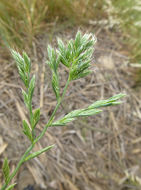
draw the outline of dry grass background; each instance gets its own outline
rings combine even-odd
[[[84,32],[95,32],[98,39],[94,56],[95,58],[92,64],[93,68],[93,73],[86,78],[73,83],[69,88],[60,110],[57,114],[57,118],[73,109],[84,107],[94,101],[107,98],[119,92],[124,92],[128,95],[123,104],[107,109],[101,114],[96,116],[78,120],[66,127],[59,127],[49,128],[44,138],[36,145],[35,149],[37,150],[48,145],[55,143],[56,147],[47,153],[42,155],[23,166],[17,177],[18,183],[17,190],[23,189],[28,183],[33,181],[36,190],[42,189],[55,190],[128,190],[132,189],[137,190],[141,189],[141,161],[140,163],[141,154],[140,145],[141,141],[140,120],[141,116],[140,111],[141,106],[140,101],[140,93],[132,90],[133,82],[131,69],[127,63],[129,58],[124,56],[120,50],[120,45],[117,41],[119,38],[117,34],[115,35],[108,30],[98,29],[90,27],[80,29]],[[18,75],[13,60],[1,60],[0,69],[1,69],[0,78],[0,148],[0,169],[1,169],[3,158],[8,156],[12,170],[15,168],[17,161],[23,153],[29,143],[22,133],[21,120],[28,117],[23,101],[21,93],[21,82]],[[33,50],[31,54],[33,70],[37,78],[37,84],[33,101],[34,107],[41,106],[42,113],[41,120],[38,126],[37,132],[40,132],[48,119],[55,106],[55,97],[52,92],[50,84],[50,73],[45,63],[46,57],[46,45],[49,40],[49,36],[46,32],[44,35],[39,35],[33,44]],[[67,28],[66,30],[54,32],[52,44],[56,47],[56,41],[55,37],[58,36],[64,39],[74,38],[77,28]],[[64,86],[66,77],[66,72],[63,67],[60,68],[62,87]],[[2,181],[2,176],[0,176],[0,181]]]
[[[98,39],[94,55],[93,74],[86,78],[73,83],[68,90],[64,101],[59,112],[57,114],[57,118],[71,110],[84,107],[96,100],[107,98],[119,92],[127,93],[127,97],[121,105],[107,109],[101,114],[96,116],[78,120],[66,127],[59,128],[55,127],[49,129],[45,136],[35,148],[37,150],[48,145],[55,143],[56,147],[51,151],[43,155],[24,165],[16,178],[18,182],[16,190],[23,190],[25,186],[32,182],[35,186],[35,190],[43,189],[52,190],[141,190],[141,132],[140,128],[141,122],[141,117],[140,88],[136,89],[134,82],[134,72],[136,72],[136,68],[131,68],[129,62],[129,52],[134,46],[139,47],[141,42],[137,38],[140,25],[136,28],[133,25],[135,21],[129,18],[131,11],[134,15],[134,18],[140,19],[140,9],[136,8],[139,11],[134,11],[131,0],[121,1],[111,1],[116,8],[117,6],[117,12],[107,9],[109,1],[101,0],[97,1],[91,0],[81,0],[81,4],[76,0],[37,0],[22,0],[8,1],[0,0],[0,29],[1,39],[5,44],[20,50],[25,49],[32,59],[33,70],[37,78],[37,85],[34,98],[34,108],[40,105],[42,112],[41,120],[39,124],[37,132],[41,131],[54,108],[56,103],[50,84],[51,79],[49,69],[45,63],[47,57],[46,46],[49,43],[56,47],[56,36],[66,40],[74,37],[78,28],[73,24],[87,24],[80,29],[84,32],[94,32]],[[1,173],[2,163],[5,156],[8,156],[12,170],[15,168],[17,162],[29,143],[22,133],[22,128],[21,124],[23,119],[28,117],[23,101],[21,91],[21,83],[14,62],[9,57],[5,48],[1,46],[0,53],[0,158],[0,186],[3,180]],[[126,37],[131,40],[130,48],[125,47],[122,43],[121,34],[110,28],[109,23],[113,18],[112,22],[117,26],[124,17],[126,22],[121,24],[120,32],[123,30]],[[66,69],[60,68],[62,87],[64,86],[66,78]],[[140,57],[139,51],[133,50],[134,54],[138,61]],[[126,3],[131,5],[123,14],[119,14],[126,7]],[[132,26],[129,33],[127,25]],[[129,37],[133,35],[133,40]]]
[[[123,0],[125,1],[119,0],[116,1],[114,0],[59,0],[9,0],[10,1],[1,0],[0,3],[0,37],[4,42],[7,45],[21,49],[29,49],[29,45],[31,48],[32,41],[37,34],[43,32],[46,27],[52,27],[57,22],[66,26],[71,25],[91,23],[95,23],[95,25],[103,23],[108,27],[115,27],[122,32],[123,38],[124,43],[127,44],[126,48],[130,53],[130,57],[133,62],[140,62],[140,53],[141,45],[140,36],[141,22],[140,24],[141,16],[141,4],[139,0]]]
[[[46,15],[47,11],[47,6],[44,1],[40,0],[30,0],[32,1],[24,0],[23,1],[17,0],[12,0],[8,1],[2,0],[0,2],[0,35],[3,40],[5,44],[11,47],[15,47],[16,46],[20,48],[23,48],[28,46],[31,45],[32,41],[34,37],[43,27],[43,21]]]
[[[70,25],[83,23],[87,23],[89,19],[100,19],[107,16],[105,9],[104,11],[105,0],[94,1],[92,0],[85,1],[85,0],[78,1],[78,0],[34,0],[12,0],[8,1],[2,0],[0,2],[0,38],[4,41],[6,45],[19,48],[20,49],[27,48],[32,45],[32,41],[37,34],[43,32],[46,27],[52,27],[56,22],[63,23],[63,25]]]

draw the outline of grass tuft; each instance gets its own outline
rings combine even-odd
[[[8,1],[2,0],[0,2],[0,35],[6,45],[11,47],[15,49],[16,46],[22,49],[27,45],[30,45],[35,35],[39,33],[46,23],[53,22],[58,19],[58,22],[62,22],[66,21],[73,24],[88,23],[90,19],[95,20],[100,19],[106,16],[105,9],[104,11],[105,0],[98,0],[100,1],[92,0],[87,1],[83,0],[77,1],[79,0],[29,0],[12,0]]]
[[[25,44],[31,44],[32,41],[34,36],[38,33],[43,26],[42,20],[43,21],[46,15],[47,11],[47,7],[42,0],[29,0],[31,1],[25,0],[12,0],[8,1],[2,0],[0,2],[0,33],[1,37],[7,46],[13,47],[18,46],[18,47],[23,48]]]

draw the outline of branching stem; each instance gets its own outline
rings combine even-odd
[[[17,173],[19,170],[21,166],[24,162],[25,159],[33,148],[34,148],[34,145],[43,137],[49,126],[51,126],[52,122],[53,124],[54,117],[64,97],[68,86],[69,84],[69,79],[68,79],[64,88],[63,93],[60,99],[59,99],[57,104],[48,122],[45,126],[43,130],[39,136],[34,140],[33,144],[31,144],[22,157],[18,163],[17,166],[10,176],[7,182],[8,183],[5,183],[1,189],[2,190],[6,190],[6,189],[11,181]]]

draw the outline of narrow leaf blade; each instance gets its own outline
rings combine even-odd
[[[12,184],[7,188],[5,189],[8,190],[12,190],[16,184],[15,182],[14,184]]]
[[[38,156],[44,152],[48,151],[49,150],[55,146],[56,145],[53,145],[46,147],[38,151],[31,154],[25,158],[24,162],[25,162],[34,158]]]
[[[5,182],[7,183],[9,179],[10,174],[9,163],[8,165],[8,160],[9,159],[5,158],[2,169],[4,177]]]

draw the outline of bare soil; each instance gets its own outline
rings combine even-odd
[[[127,52],[122,51],[123,47],[118,34],[107,29],[91,27],[79,28],[84,32],[94,32],[98,40],[95,47],[94,58],[92,65],[93,73],[89,76],[80,80],[72,82],[69,87],[63,103],[58,112],[56,118],[60,117],[72,110],[85,107],[93,102],[97,100],[104,99],[121,92],[127,94],[127,97],[123,99],[123,103],[117,106],[106,108],[101,114],[91,117],[79,119],[65,127],[53,127],[48,129],[45,136],[35,147],[34,152],[49,145],[55,144],[55,148],[48,152],[43,154],[31,161],[24,164],[16,178],[17,182],[16,190],[37,190],[41,189],[54,190],[118,190],[141,189],[141,111],[141,96],[140,90],[133,89],[134,81],[133,69],[129,68]],[[17,162],[28,146],[29,142],[22,132],[22,119],[28,119],[28,114],[23,102],[21,90],[22,83],[17,72],[14,61],[4,59],[1,55],[0,64],[0,186],[2,183],[2,177],[1,170],[4,157],[7,156],[12,170],[16,167]],[[37,128],[37,135],[41,132],[56,104],[56,100],[51,87],[51,74],[45,62],[47,57],[46,46],[49,43],[56,48],[56,37],[59,37],[66,41],[67,39],[74,38],[78,28],[69,28],[61,30],[56,30],[52,33],[46,32],[46,34],[38,36],[35,40],[30,55],[32,62],[33,71],[36,75],[36,87],[33,102],[33,108],[41,107],[41,119]],[[65,84],[67,72],[62,65],[60,71],[60,81],[62,90]]]

